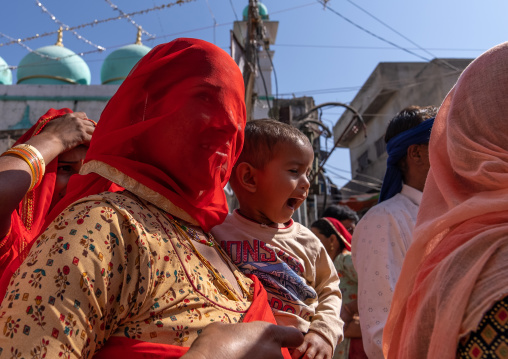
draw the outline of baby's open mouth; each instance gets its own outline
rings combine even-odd
[[[287,206],[293,209],[294,209],[298,201],[296,198],[290,198],[287,202]]]

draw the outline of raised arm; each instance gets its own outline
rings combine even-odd
[[[40,133],[26,141],[25,143],[35,148],[42,156],[46,164],[48,164],[59,155],[79,145],[89,143],[94,129],[94,123],[88,120],[85,112],[77,112],[63,115],[63,116],[49,122]],[[4,239],[9,231],[11,224],[11,215],[17,208],[29,189],[32,181],[32,172],[27,162],[17,155],[6,155],[0,157],[0,207],[0,238]]]

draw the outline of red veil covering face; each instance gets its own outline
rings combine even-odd
[[[429,146],[431,168],[426,183],[414,233],[414,240],[406,255],[400,277],[396,286],[388,320],[384,330],[383,353],[389,358],[455,358],[459,338],[476,329],[485,312],[497,301],[508,294],[508,128],[507,124],[508,102],[508,43],[504,43],[486,52],[468,66],[444,101],[435,120]]]
[[[20,204],[18,208],[11,216],[11,226],[10,231],[0,247],[0,275],[9,277],[14,272],[11,270],[7,271],[7,266],[17,258],[24,251],[43,229],[43,225],[50,208],[53,196],[57,174],[58,161],[58,157],[46,165],[45,174],[40,184],[33,190],[27,193]],[[45,114],[22,136],[18,140],[15,145],[24,143],[34,136],[41,132],[46,125],[52,120],[72,112],[70,109],[64,108],[59,110],[51,109]],[[25,259],[21,256],[20,260]],[[1,294],[0,298],[4,298]]]
[[[80,198],[108,190],[112,181],[176,216],[189,222],[200,225],[206,232],[223,221],[228,212],[227,202],[223,188],[227,183],[234,163],[237,159],[243,144],[243,131],[246,121],[243,78],[236,64],[228,54],[214,45],[198,39],[178,39],[169,43],[157,46],[140,60],[106,106],[92,138],[81,174],[88,174],[72,179],[68,187],[74,189],[57,206],[50,216],[53,220],[65,207]]]

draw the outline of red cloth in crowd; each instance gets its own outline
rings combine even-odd
[[[351,243],[352,237],[351,235],[343,225],[340,221],[335,218],[331,217],[323,217],[323,219],[327,221],[332,227],[335,231],[338,238],[339,239],[343,242],[345,246],[348,251],[351,251]]]

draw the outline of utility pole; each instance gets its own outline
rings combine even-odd
[[[247,24],[247,37],[245,43],[245,62],[243,71],[243,75],[245,88],[245,99],[247,115],[247,121],[252,120],[253,112],[253,92],[256,73],[257,42],[258,38],[258,31],[261,19],[259,13],[257,0],[249,0],[249,4]]]

